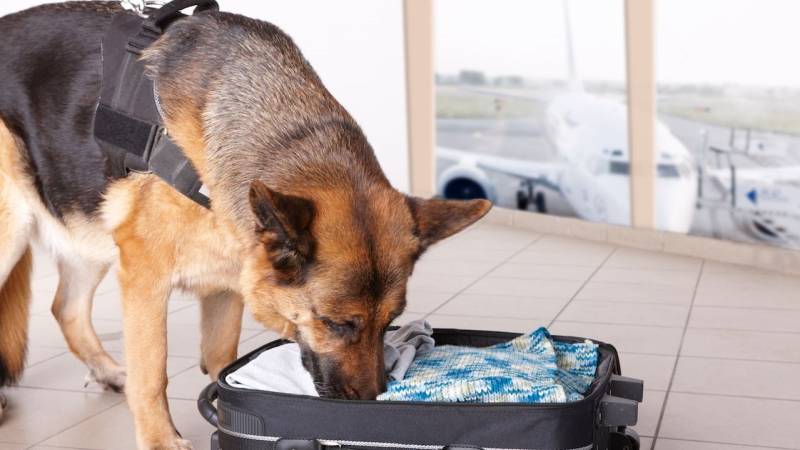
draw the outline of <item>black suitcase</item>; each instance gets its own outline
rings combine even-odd
[[[310,450],[334,448],[349,449],[389,449],[434,450],[438,449],[557,450],[577,449],[594,450],[638,450],[640,438],[628,427],[636,424],[638,407],[643,395],[643,381],[621,377],[619,358],[613,346],[598,342],[600,355],[596,377],[586,397],[580,401],[561,404],[392,402],[339,400],[235,388],[226,383],[226,376],[246,364],[262,352],[288,342],[279,339],[253,351],[224,369],[218,381],[205,388],[198,401],[198,407],[203,417],[219,430],[212,435],[211,450]],[[515,338],[519,334],[499,332],[438,329],[433,334],[437,345],[489,346]],[[576,342],[584,338],[553,336],[556,340]]]

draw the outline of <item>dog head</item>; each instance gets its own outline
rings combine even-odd
[[[340,190],[317,193],[313,199],[278,193],[259,182],[253,182],[250,191],[250,201],[256,221],[257,243],[245,263],[243,282],[245,296],[256,319],[300,344],[305,366],[312,375],[321,395],[334,398],[371,399],[385,390],[383,339],[386,328],[405,310],[406,285],[417,259],[430,245],[463,229],[487,213],[492,204],[484,200],[463,201],[425,200],[405,196],[391,189],[383,188],[361,194]]]

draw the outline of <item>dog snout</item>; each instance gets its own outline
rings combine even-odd
[[[381,381],[381,382],[360,386],[348,385],[344,386],[343,391],[344,397],[349,400],[375,400],[378,395],[385,391],[385,382]]]

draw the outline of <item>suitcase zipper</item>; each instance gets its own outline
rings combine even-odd
[[[442,450],[448,446],[436,445],[406,444],[378,442],[339,440],[317,439],[318,442],[325,447],[356,447],[379,448],[396,449],[419,450]],[[252,440],[266,442],[277,442],[282,438],[270,436],[255,435],[228,430],[220,426],[219,429],[222,433],[241,439]],[[484,450],[592,450],[593,444],[582,447],[570,449],[521,449],[503,448],[481,447]]]

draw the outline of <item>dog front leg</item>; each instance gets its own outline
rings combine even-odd
[[[236,359],[238,350],[238,344],[241,331],[243,308],[243,301],[240,295],[229,291],[226,291],[201,297],[201,328],[202,332],[201,349],[202,354],[201,369],[210,376],[212,380],[216,380],[221,370]]]
[[[157,261],[148,261],[145,255],[134,258],[122,248],[120,282],[123,298],[124,338],[128,377],[125,391],[129,407],[134,418],[138,447],[143,450],[160,449],[180,450],[192,448],[190,442],[180,438],[171,420],[166,393],[167,383],[167,326],[166,322],[168,297],[170,293],[169,273],[159,273]]]

